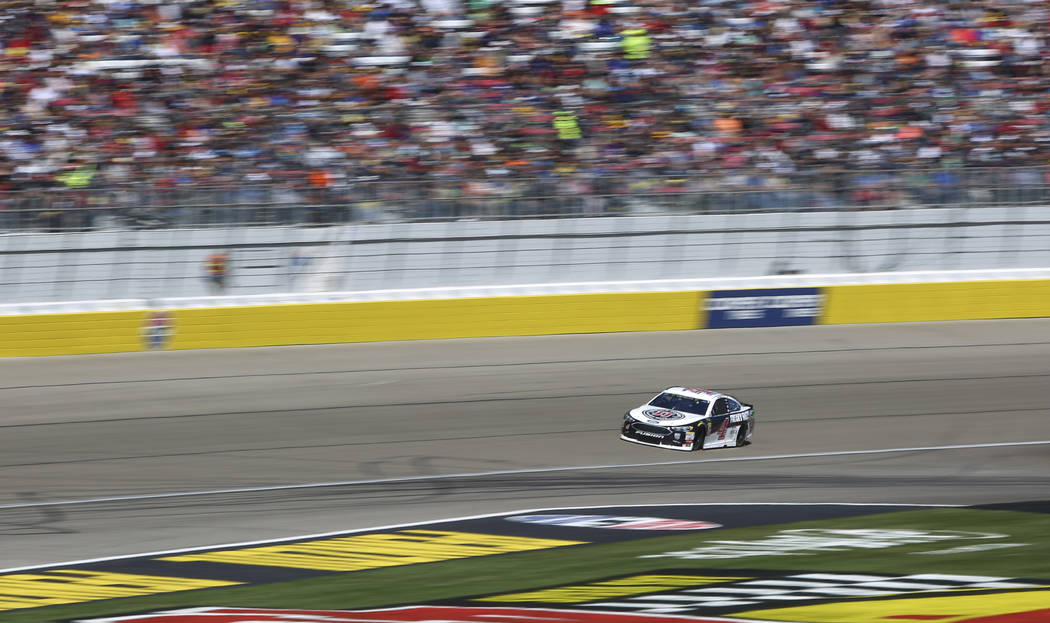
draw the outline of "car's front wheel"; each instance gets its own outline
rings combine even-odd
[[[706,437],[706,426],[702,425],[697,428],[696,432],[691,448],[692,451],[700,450],[704,450],[704,441]]]

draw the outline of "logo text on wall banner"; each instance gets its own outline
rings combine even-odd
[[[706,321],[700,325],[707,328],[767,327],[782,326],[799,326],[815,324],[823,309],[824,295],[820,288],[790,288],[711,291],[703,304]]]
[[[166,348],[175,332],[175,319],[173,311],[165,310],[150,310],[146,315],[141,330],[142,340],[144,348],[148,350],[156,350]]]

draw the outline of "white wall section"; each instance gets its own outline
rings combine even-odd
[[[274,227],[179,230],[135,230],[50,233],[10,233],[0,236],[0,299],[8,303],[113,299],[148,299],[207,296],[203,267],[206,256],[220,249],[230,249],[232,261],[228,295],[245,296],[294,292],[305,293],[506,286],[521,284],[711,279],[789,274],[803,275],[1050,267],[1050,218],[1043,206],[1017,206],[863,211],[768,213],[338,225],[329,227]]]

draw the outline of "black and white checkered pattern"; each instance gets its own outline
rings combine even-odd
[[[741,606],[753,606],[833,599],[866,598],[913,593],[965,590],[1034,588],[1041,585],[1020,582],[1010,578],[938,574],[919,574],[902,576],[862,574],[808,573],[774,578],[743,580],[715,586],[682,590],[666,593],[635,596],[621,600],[586,604],[582,607],[655,614],[680,614]]]

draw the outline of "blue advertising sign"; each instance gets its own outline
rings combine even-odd
[[[814,324],[822,311],[824,296],[820,288],[783,288],[775,289],[729,290],[710,292],[704,303],[707,323],[700,325],[709,328],[763,327],[780,326],[798,326]]]

